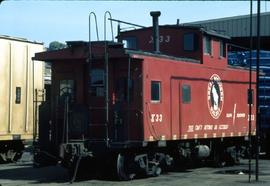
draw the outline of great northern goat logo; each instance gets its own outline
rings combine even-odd
[[[208,84],[207,96],[208,106],[209,111],[211,115],[214,119],[218,119],[222,111],[224,100],[224,95],[223,86],[220,78],[217,74],[213,74],[210,79],[209,83]]]

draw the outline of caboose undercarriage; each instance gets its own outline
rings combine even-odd
[[[109,175],[121,180],[130,180],[139,177],[157,176],[164,172],[174,169],[182,169],[188,166],[203,163],[210,166],[221,167],[227,165],[239,164],[241,158],[247,154],[244,137],[235,137],[233,138],[223,138],[207,139],[185,140],[165,141],[145,142],[134,142],[130,141],[122,142],[106,142],[106,138],[102,141],[94,141],[85,139],[75,140],[69,139],[69,142],[60,144],[58,156],[51,146],[47,151],[40,151],[42,148],[37,149],[35,156],[35,164],[39,166],[50,165],[60,163],[69,170],[69,173],[71,182],[75,181],[75,179],[87,175],[87,178],[102,175]]]

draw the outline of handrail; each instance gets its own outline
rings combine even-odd
[[[111,13],[108,11],[106,11],[104,14],[104,41],[106,41],[106,22],[107,14],[108,14],[110,18],[108,19],[110,22],[111,26],[112,40],[113,41],[114,41],[113,34],[112,18]]]
[[[95,16],[94,17],[95,22],[96,26],[97,41],[98,40],[99,42],[99,37],[98,30],[97,21],[96,14],[94,12],[90,12],[89,15],[89,44],[88,42],[89,46],[89,57],[87,62],[90,62],[92,58],[92,53],[91,38],[91,15]]]
[[[109,136],[108,132],[109,116],[109,83],[109,77],[108,79],[109,71],[109,56],[107,49],[106,32],[106,23],[107,13],[112,19],[111,13],[108,11],[107,10],[104,14],[104,46],[105,68],[105,87],[106,87],[105,91],[106,95],[105,98],[106,116],[106,136],[107,148],[109,145]],[[112,40],[113,42],[113,34],[112,21],[110,21],[111,23]]]
[[[91,40],[91,15],[95,16],[94,17],[95,22],[96,26],[96,29],[97,39],[99,42],[99,37],[98,30],[97,21],[96,14],[94,12],[90,12],[89,17],[89,43]]]

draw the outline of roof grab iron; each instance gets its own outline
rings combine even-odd
[[[114,41],[113,34],[112,18],[111,13],[109,11],[106,11],[104,14],[104,41],[106,41],[106,25],[107,15],[108,13],[109,17],[108,19],[110,22],[111,27],[112,41]]]
[[[99,37],[98,30],[97,21],[96,14],[94,12],[90,12],[89,17],[89,42],[91,42],[91,16],[94,16],[95,24],[96,27],[97,41],[99,41]]]
[[[90,62],[92,58],[92,53],[91,38],[91,16],[94,16],[95,24],[96,27],[97,41],[99,41],[99,37],[98,30],[97,21],[96,14],[94,12],[90,12],[89,17],[89,43],[88,41],[89,49],[89,54],[88,61],[86,62]]]

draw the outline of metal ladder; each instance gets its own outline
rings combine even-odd
[[[104,14],[104,65],[105,71],[104,75],[105,85],[105,103],[104,108],[106,112],[105,113],[105,118],[106,118],[104,126],[106,131],[106,141],[107,147],[109,144],[108,128],[109,118],[109,81],[108,77],[109,71],[109,59],[108,46],[108,42],[106,38],[107,34],[107,16],[109,16],[108,20],[110,21],[111,30],[112,40],[111,38],[112,43],[114,41],[113,34],[112,17],[110,12],[108,11],[107,10]],[[91,36],[91,16],[94,16],[96,32],[97,36],[97,40],[99,41],[99,37],[98,30],[96,14],[94,12],[90,12],[89,17],[89,56],[88,60],[89,64],[89,68],[91,68],[91,63],[93,58],[92,51],[92,46],[91,41],[92,43]]]
[[[33,103],[34,105],[33,110],[34,108],[33,113],[34,113],[33,116],[33,142],[36,142],[38,139],[38,127],[39,119],[38,114],[39,108],[38,108],[41,103],[45,102],[45,96],[46,92],[45,89],[34,89],[34,96]]]

